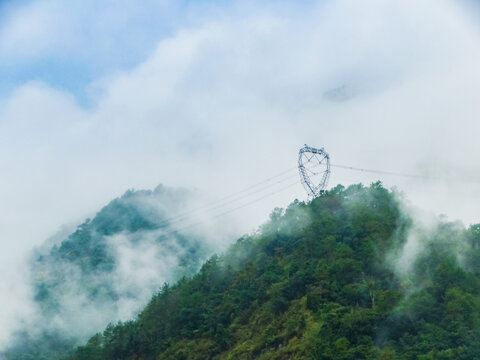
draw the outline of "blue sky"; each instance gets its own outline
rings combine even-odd
[[[124,1],[113,2],[77,1],[70,2],[52,1],[37,2],[33,1],[12,2],[3,2],[1,20],[4,42],[12,42],[5,47],[1,60],[0,75],[2,79],[0,94],[6,95],[17,86],[29,81],[41,81],[53,87],[70,91],[81,99],[88,98],[87,90],[88,84],[100,77],[126,70],[146,59],[158,41],[163,38],[172,35],[176,28],[186,20],[181,9],[187,10],[192,6],[187,2],[144,1],[142,7],[131,7]]]
[[[237,16],[248,16],[258,7],[262,12],[269,11],[280,13],[311,6],[312,2],[308,1],[299,2],[295,5],[285,2],[262,1],[257,4],[253,2],[217,1],[210,0],[196,1],[147,0],[142,2],[141,6],[130,1],[72,1],[66,2],[53,0],[41,1],[4,1],[0,6],[0,26],[1,42],[0,73],[0,96],[6,96],[15,88],[29,81],[40,81],[52,87],[73,93],[82,105],[87,106],[95,102],[95,96],[90,93],[89,85],[98,79],[114,75],[132,68],[149,58],[158,42],[173,35],[183,29],[201,26],[222,17]]]

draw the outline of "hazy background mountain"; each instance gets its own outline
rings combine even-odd
[[[202,218],[192,212],[199,201],[199,195],[183,189],[173,189],[159,186],[154,190],[128,191],[105,206],[91,219],[87,219],[72,233],[64,238],[58,236],[34,251],[29,262],[31,294],[30,302],[28,311],[19,314],[15,333],[8,343],[6,359],[54,359],[57,353],[71,348],[112,322],[130,319],[150,298],[161,285],[195,273],[208,256],[226,246],[234,237],[235,229],[223,218],[221,227],[212,221],[197,223]]]

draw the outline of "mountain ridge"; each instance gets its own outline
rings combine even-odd
[[[164,281],[137,315],[109,325],[85,342],[78,338],[74,342],[59,331],[62,327],[47,331],[40,338],[49,345],[46,349],[26,338],[21,352],[8,352],[3,355],[8,360],[42,359],[83,360],[193,360],[208,359],[311,360],[370,359],[389,360],[480,359],[480,249],[480,224],[465,226],[439,218],[424,225],[419,215],[408,210],[398,193],[386,189],[378,182],[366,187],[361,184],[335,187],[308,203],[296,200],[285,209],[275,209],[267,222],[252,234],[242,236],[225,251],[212,256],[200,267],[201,258],[186,251],[186,257],[196,263],[180,280]],[[124,213],[110,212],[112,222],[96,221],[106,239],[117,239],[119,244],[128,244],[127,248],[158,239],[158,226],[148,222],[148,205],[145,209],[147,218],[121,217],[129,210],[113,201],[115,209],[123,208]],[[96,258],[94,249],[85,257],[68,246],[53,248],[52,253],[79,260],[78,268],[93,266],[110,270],[108,258]],[[93,286],[93,295],[102,298],[104,306],[112,306],[116,299],[104,288],[99,294]],[[141,247],[130,255],[136,261],[150,253],[149,248]],[[209,240],[185,238],[182,246],[190,244],[194,248]],[[90,321],[94,321],[99,310],[79,313]],[[58,314],[46,311],[43,320],[52,322]],[[142,287],[127,282],[129,292],[141,291]],[[153,257],[147,266],[162,264],[162,259]],[[143,270],[135,263],[128,270],[135,274]],[[91,224],[92,220],[79,227],[77,237]],[[156,235],[150,239],[143,236],[152,232]],[[174,252],[180,249],[175,245],[170,250]]]
[[[160,185],[153,190],[129,190],[100,209],[92,219],[87,219],[71,233],[55,243],[50,242],[34,252],[29,263],[30,272],[32,276],[33,305],[36,317],[24,319],[24,325],[14,336],[13,344],[2,355],[7,359],[50,359],[62,358],[73,348],[112,321],[129,318],[146,303],[157,288],[165,281],[171,281],[196,272],[202,263],[214,249],[201,232],[174,231],[168,220],[174,215],[190,209],[196,201],[196,194],[184,189],[173,189]]]
[[[439,221],[434,230],[425,228],[406,213],[396,194],[387,190],[378,182],[368,187],[356,185],[345,188],[339,185],[308,204],[295,201],[285,210],[277,209],[271,215],[271,220],[256,233],[239,239],[225,254],[212,256],[195,276],[170,285],[166,284],[135,319],[109,326],[76,351],[73,360],[126,359],[173,359],[177,360],[204,359],[383,359],[479,359],[480,344],[480,224],[464,228],[455,222]],[[418,246],[417,253],[410,252],[413,242]]]

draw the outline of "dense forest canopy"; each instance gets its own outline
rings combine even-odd
[[[271,220],[256,233],[241,238],[223,254],[212,256],[194,277],[185,277],[172,285],[166,284],[155,294],[148,305],[133,320],[110,325],[77,349],[70,358],[75,360],[126,359],[173,359],[177,360],[210,359],[423,359],[480,359],[480,225],[473,225],[466,229],[459,223],[442,220],[427,227],[405,212],[396,195],[376,182],[369,187],[356,185],[345,188],[339,185],[308,204],[296,201],[285,210],[277,209],[271,214]]]

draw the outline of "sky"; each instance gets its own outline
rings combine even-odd
[[[410,202],[426,210],[468,223],[480,222],[479,210],[480,178],[479,152],[480,112],[480,13],[474,2],[446,0],[398,1],[389,0],[253,1],[192,1],[144,0],[141,6],[132,1],[44,0],[40,1],[0,1],[0,239],[1,279],[11,276],[12,264],[65,226],[75,226],[128,189],[151,189],[160,184],[197,189],[212,198],[221,198],[289,169],[295,172],[298,151],[305,143],[328,151],[334,164],[413,174],[428,177],[424,179],[355,172],[333,167],[329,186],[382,180],[386,186],[399,188]],[[263,222],[275,206],[285,206],[295,198],[303,200],[307,197],[299,183],[235,213],[247,233]]]

